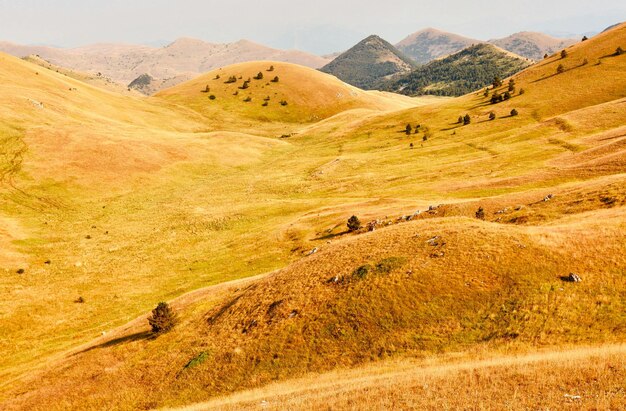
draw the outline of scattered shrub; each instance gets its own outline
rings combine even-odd
[[[517,110],[516,109],[512,109],[510,113],[511,116],[517,116],[519,114]]]
[[[584,66],[588,64],[588,59],[586,58],[585,57],[582,63],[583,67]]]
[[[209,85],[206,85],[205,89],[201,91],[204,93],[206,93],[210,92],[210,88]]]
[[[587,36],[583,36],[582,40],[580,41],[584,41],[583,42],[588,40]]]
[[[510,95],[509,91],[506,91],[503,95],[503,99],[505,100],[509,100],[511,97],[511,93]]]
[[[252,100],[253,99],[249,96],[247,97],[242,101],[247,102],[251,102]]]
[[[148,320],[151,327],[153,333],[158,334],[166,332],[172,329],[175,325],[177,321],[176,316],[169,305],[165,302],[160,302],[155,309],[152,310],[152,316]]]
[[[274,70],[274,66],[272,65],[266,70],[269,72],[273,72]]]
[[[280,100],[280,105],[283,106],[287,106],[288,104],[288,102],[284,100],[282,100],[281,102]]]
[[[525,91],[522,87],[519,91],[519,95],[523,95],[525,92]]]
[[[496,115],[493,111],[489,113],[489,120],[494,120],[496,119]]]
[[[484,97],[488,97],[489,95],[489,89],[487,88],[485,88],[484,93],[483,92]]]
[[[215,80],[219,80],[220,79],[220,75],[218,74],[217,74],[214,79]]]
[[[269,101],[270,99],[270,97],[268,96],[264,98],[264,101]]]
[[[620,56],[620,55],[624,54],[624,51],[621,46],[618,46],[615,52],[615,56]]]
[[[544,59],[547,59],[549,57],[547,53],[545,54],[544,55]]]
[[[247,80],[243,82],[242,86],[238,87],[241,89],[245,89],[244,90],[249,88],[249,84],[250,82],[251,81]]]
[[[492,84],[494,89],[498,87],[502,86],[502,82],[500,78],[497,76],[495,76],[493,81]]]
[[[411,142],[410,144],[410,148],[413,149],[414,148],[414,144]]]
[[[264,73],[260,72],[253,78],[256,80],[262,80],[263,78],[263,74]]]
[[[556,71],[558,75],[559,74],[562,74],[565,70],[564,66],[561,64],[559,64]]]
[[[226,84],[236,83],[237,81],[237,77],[235,76],[230,76],[225,83]]]
[[[211,100],[215,100],[216,98],[216,96],[212,94],[212,95],[209,96],[210,101]]]
[[[483,220],[485,219],[485,215],[483,207],[478,207],[480,208],[476,211],[475,216],[478,219]]]
[[[348,219],[347,226],[350,232],[356,231],[360,229],[361,227],[361,223],[357,216],[354,215]]]
[[[195,367],[201,364],[207,360],[209,356],[207,352],[201,352],[200,354],[189,361],[184,367],[184,369],[190,369]]]
[[[463,116],[459,116],[457,122],[457,123],[462,124],[463,122]]]
[[[26,271],[22,268],[19,269],[15,272],[18,274],[22,274]]]
[[[233,96],[238,96],[239,92],[237,89],[233,94]]]
[[[352,273],[353,276],[359,279],[364,279],[373,269],[372,265],[367,264],[359,267]]]
[[[269,105],[268,101],[264,101],[262,105],[263,107],[267,107]]]
[[[279,81],[279,77],[277,76],[276,76],[271,80],[271,82],[276,83],[280,82]]]
[[[85,299],[81,296],[80,296],[75,300],[73,301],[76,303],[82,304],[85,303]]]
[[[567,51],[566,50],[562,50],[560,56],[561,54],[561,59],[563,59],[567,57],[568,55]]]
[[[376,265],[375,269],[377,273],[382,274],[388,274],[394,270],[399,268],[405,263],[406,259],[399,257],[390,257],[382,260]]]

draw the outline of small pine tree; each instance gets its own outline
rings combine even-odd
[[[565,69],[563,65],[561,64],[559,64],[556,71],[557,74],[561,74],[564,73]]]
[[[407,124],[405,128],[405,132],[408,136],[409,135],[411,134],[413,129],[412,128],[411,124]]]
[[[582,40],[580,41],[584,41],[583,42],[588,40],[587,36],[583,36]]]
[[[567,51],[566,50],[562,50],[561,53],[561,59],[563,59],[567,57],[568,55]]]
[[[515,91],[515,81],[512,79],[511,79],[508,84],[508,91],[512,93]]]
[[[264,73],[260,72],[253,78],[257,80],[262,80],[263,78],[263,74]]]
[[[274,71],[274,67],[272,64],[268,69],[267,71],[269,72],[273,72]]]
[[[490,120],[494,120],[496,119],[496,115],[493,111],[489,113],[489,118]]]
[[[544,54],[544,59],[546,59],[550,56],[547,54],[548,53]]]
[[[624,52],[624,51],[621,46],[618,46],[615,53],[615,56],[619,56],[625,53]]]
[[[459,116],[457,122],[457,123],[462,124],[463,122],[463,116]]]
[[[214,79],[215,80],[219,80],[220,79],[220,75],[218,74],[217,74]]]
[[[511,116],[513,117],[518,115],[519,114],[517,110],[516,109],[512,109],[510,113]]]
[[[466,125],[470,124],[471,122],[471,118],[469,114],[466,114],[463,118],[463,124]]]
[[[525,92],[525,91],[522,87],[519,91],[519,95],[523,95]]]
[[[356,231],[360,229],[361,227],[361,223],[357,216],[354,215],[348,219],[347,226],[350,232]]]
[[[279,81],[279,77],[277,76],[276,76],[271,80],[271,82],[276,83],[280,82]]]
[[[152,310],[152,316],[148,320],[151,327],[153,333],[158,334],[166,332],[172,329],[175,325],[177,321],[177,317],[169,305],[165,302],[160,302],[155,309]]]

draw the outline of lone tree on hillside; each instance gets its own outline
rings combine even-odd
[[[413,128],[412,128],[411,124],[407,124],[405,128],[405,132],[408,136],[409,135],[412,133]]]
[[[615,53],[615,56],[618,56],[624,54],[624,51],[621,46],[618,46]]]
[[[276,76],[270,81],[272,82],[277,83],[279,82],[279,78],[280,77]]]
[[[209,85],[206,85],[205,89],[203,90],[201,91],[205,93],[206,93],[210,92],[210,88]]]
[[[561,64],[560,63],[556,70],[557,74],[562,74],[565,70],[564,66]]]
[[[177,321],[177,317],[169,305],[165,302],[160,302],[155,309],[152,310],[152,316],[148,320],[154,334],[158,334],[166,332],[172,329],[175,325]]]
[[[272,64],[268,69],[267,71],[269,72],[273,72],[274,71],[274,67]]]
[[[466,125],[470,124],[471,122],[471,118],[469,114],[466,114],[463,118],[463,124]]]
[[[259,80],[263,79],[263,74],[264,73],[260,72],[254,77],[254,79]]]
[[[517,110],[516,109],[512,109],[510,113],[511,116],[514,117],[512,116],[517,116],[519,114]]]
[[[458,119],[457,123],[458,122],[460,124],[464,123],[463,122],[463,116],[459,116]]]
[[[567,57],[568,55],[567,51],[566,50],[562,50],[561,53],[561,58],[563,59]]]
[[[348,219],[347,226],[350,232],[358,231],[361,227],[361,223],[357,216],[354,215]]]
[[[489,113],[489,119],[491,120],[495,120],[496,118],[496,116],[495,111],[494,113],[493,111]]]
[[[582,41],[587,41],[588,39],[586,35],[584,37],[583,35]]]
[[[547,54],[548,53],[544,54],[544,59],[546,59],[550,56]]]

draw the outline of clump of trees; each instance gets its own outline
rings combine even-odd
[[[155,309],[152,310],[152,316],[148,320],[149,323],[154,334],[160,334],[171,330],[175,325],[177,321],[177,317],[169,305],[165,302],[160,302]]]
[[[349,231],[352,232],[359,230],[361,227],[361,223],[358,217],[354,215],[349,218],[347,222],[347,226]]]

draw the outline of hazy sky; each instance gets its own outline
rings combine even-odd
[[[235,0],[0,0],[0,39],[25,44],[44,44],[68,47],[100,42],[117,42],[157,44],[185,36],[216,42],[229,42],[244,38],[280,48],[298,48],[313,52],[322,53],[343,50],[369,34],[378,34],[393,43],[422,28],[433,27],[484,40],[526,30],[536,30],[558,34],[573,33],[577,34],[603,30],[607,26],[626,20],[626,0],[501,0],[497,1],[473,0],[376,0],[263,0],[259,1]]]

